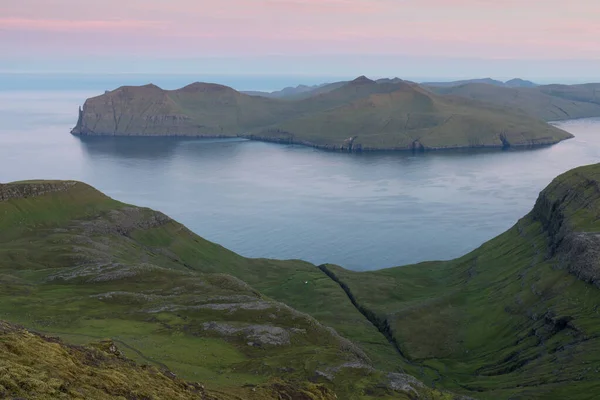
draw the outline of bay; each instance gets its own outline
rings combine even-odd
[[[557,175],[577,166],[600,161],[600,119],[566,121],[556,125],[574,134],[575,138],[550,147],[520,151],[455,151],[421,154],[402,153],[358,154],[331,153],[305,147],[236,140],[208,140],[161,138],[77,138],[68,134],[77,119],[77,108],[87,97],[98,95],[97,91],[6,91],[0,91],[0,183],[29,179],[74,179],[86,182],[118,200],[159,210],[178,220],[203,237],[248,257],[297,258],[316,263],[335,263],[354,270],[370,270],[431,260],[450,259],[464,254],[509,228],[531,209],[540,191]]]

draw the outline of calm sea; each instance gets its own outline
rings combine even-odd
[[[160,210],[181,222],[200,235],[248,257],[297,258],[316,263],[335,263],[354,270],[368,270],[438,259],[450,259],[464,254],[506,230],[531,209],[539,192],[557,175],[571,168],[600,161],[600,119],[569,121],[559,125],[574,134],[576,138],[551,147],[527,151],[473,151],[424,154],[335,154],[302,147],[235,140],[200,140],[108,138],[79,139],[68,134],[77,119],[77,107],[88,97],[103,92],[94,87],[81,91],[49,90],[9,90],[5,87],[0,93],[0,182],[28,179],[73,179],[85,181],[118,200]]]

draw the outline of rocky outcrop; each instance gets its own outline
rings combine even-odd
[[[249,346],[260,346],[265,345],[276,346],[289,345],[291,335],[295,333],[306,333],[306,331],[301,329],[292,330],[270,325],[264,325],[248,324],[244,326],[235,326],[225,323],[212,321],[203,324],[203,330],[214,332],[221,336],[231,337],[240,336],[246,341]]]
[[[164,214],[156,211],[134,207],[123,207],[123,208],[112,210],[100,218],[88,221],[77,221],[78,228],[82,228],[88,235],[98,235],[110,233],[118,233],[127,236],[132,230],[143,229],[141,230],[155,228],[174,221]]]
[[[62,181],[60,182],[26,182],[20,183],[0,184],[0,201],[7,201],[13,199],[28,198],[41,196],[55,192],[66,191],[78,183],[74,181]]]
[[[596,232],[587,232],[586,224],[600,219],[600,177],[589,173],[584,167],[572,171],[557,178],[541,193],[531,214],[534,220],[539,221],[548,236],[550,253],[547,257],[555,257],[559,267],[568,269],[570,273],[587,282],[600,287],[600,234]]]
[[[559,248],[559,261],[560,265],[567,265],[570,272],[582,280],[595,285],[600,288],[600,234],[596,233],[571,233],[564,238]]]

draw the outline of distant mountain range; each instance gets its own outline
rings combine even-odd
[[[472,83],[480,83],[497,86],[504,87],[535,87],[539,85],[529,81],[517,78],[504,82],[490,78],[484,78],[482,79],[477,79],[463,80],[447,82],[425,82],[420,84],[424,86],[447,87],[452,87],[459,86]]]
[[[600,116],[600,84],[568,85],[548,85],[532,87],[505,87],[480,83],[468,83],[463,85],[442,87],[428,87],[428,89],[438,94],[458,96],[524,112],[534,117],[547,121],[551,121]]]
[[[350,81],[341,81],[333,83],[325,83],[311,86],[303,85],[299,85],[295,87],[287,87],[279,91],[268,92],[258,91],[242,91],[241,93],[255,96],[259,96],[271,98],[276,98],[292,100],[297,100],[310,97],[337,89],[348,83]],[[377,83],[396,83],[404,81],[399,78],[385,78],[376,80]]]
[[[415,83],[395,78],[375,81],[362,76],[352,81],[289,89],[268,96],[244,94],[226,86],[207,83],[195,83],[177,90],[164,90],[154,85],[135,87],[122,87],[86,101],[72,133],[78,135],[179,136],[216,137],[243,137],[256,140],[305,145],[340,151],[407,150],[433,150],[437,149],[528,146],[552,144],[573,136],[519,110],[467,98],[445,95],[433,87],[425,88]]]
[[[524,112],[533,117],[548,121],[553,121],[600,116],[600,83],[594,83],[574,85],[562,85],[558,84],[546,85],[539,85],[533,82],[517,78],[504,82],[490,78],[484,78],[446,82],[426,82],[419,85],[437,94],[458,96]],[[306,98],[338,88],[348,82],[339,82],[331,84],[323,84],[315,86],[311,89],[294,95],[282,95],[278,98],[289,99],[301,97]],[[403,82],[398,78],[391,79],[378,79],[377,83],[392,83]],[[270,95],[267,93],[253,92],[258,95]]]

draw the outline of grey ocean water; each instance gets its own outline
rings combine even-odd
[[[302,259],[315,263],[335,263],[354,270],[368,270],[438,259],[450,259],[464,254],[509,228],[533,206],[539,192],[557,175],[571,168],[600,161],[600,119],[568,121],[558,125],[574,134],[576,138],[551,147],[527,151],[491,152],[474,151],[421,154],[342,154],[322,152],[310,148],[234,140],[205,140],[106,138],[79,139],[68,134],[77,117],[77,108],[88,96],[97,95],[98,91],[6,91],[0,91],[0,182],[30,179],[75,179],[85,181],[118,200],[163,211],[202,236],[246,256]]]

